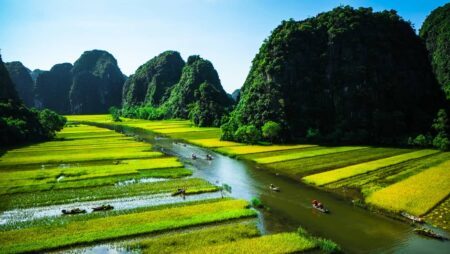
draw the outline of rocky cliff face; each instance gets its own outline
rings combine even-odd
[[[104,113],[108,111],[109,107],[114,106],[120,106],[121,102],[122,89],[125,79],[117,64],[116,59],[108,52],[100,50],[85,51],[78,60],[74,64],[71,72],[73,79],[71,88],[69,93],[70,107],[70,112],[75,114],[84,113]]]
[[[192,118],[196,124],[202,126],[217,126],[220,122],[220,118],[231,108],[232,103],[222,86],[217,72],[214,68],[210,61],[204,59],[198,56],[189,56],[186,66],[184,66],[180,80],[173,88],[169,98],[165,106],[170,117],[179,118]]]
[[[19,61],[15,61],[13,62],[5,63],[5,66],[8,71],[10,77],[15,86],[16,91],[18,92],[19,98],[23,101],[26,106],[30,107],[34,107],[34,83],[31,77],[30,73],[31,71],[27,68]]]
[[[442,94],[432,72],[423,43],[408,23],[400,18],[395,11],[374,12],[369,8],[354,9],[348,6],[339,8],[302,21],[284,21],[261,46],[259,53],[255,56],[251,70],[241,90],[240,101],[232,115],[230,124],[232,133],[239,126],[252,124],[259,128],[266,122],[270,120],[280,123],[284,130],[283,136],[287,139],[306,137],[308,132],[319,133],[322,138],[337,142],[360,143],[394,143],[407,136],[427,131],[438,109],[442,104]]]
[[[72,85],[72,75],[71,71],[73,67],[71,63],[63,63],[61,64],[57,64],[52,67],[50,71],[44,71],[38,75],[36,79],[35,92],[35,106],[38,108],[47,108],[55,111],[59,113],[64,114],[71,113],[70,109],[69,96],[69,92]]]
[[[180,79],[182,69],[185,63],[178,52],[174,51],[166,51],[155,57],[139,67],[134,74],[129,77],[124,86],[123,93],[123,105],[125,106],[148,105],[156,107],[163,103],[167,99],[170,94],[171,89]]]

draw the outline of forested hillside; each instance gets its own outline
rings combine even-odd
[[[408,22],[404,20],[394,11],[373,12],[371,8],[361,8],[357,9],[347,6],[337,8],[302,21],[283,21],[264,42],[252,63],[252,67],[241,90],[239,103],[231,116],[231,120],[222,127],[224,133],[223,138],[239,140],[242,133],[260,130],[269,121],[282,128],[276,138],[283,140],[302,139],[340,143],[391,144],[406,143],[407,137],[428,132],[439,108],[443,107],[443,95],[434,77],[424,44]]]
[[[129,77],[125,83],[123,91],[123,105],[125,106],[148,105],[156,107],[166,100],[170,94],[171,88],[179,81],[184,64],[185,64],[179,53],[175,51],[165,51],[139,67],[134,74]]]
[[[0,146],[17,145],[21,143],[48,139],[53,137],[56,131],[60,130],[64,126],[66,119],[49,110],[38,111],[36,110],[29,110],[23,103],[18,96],[8,72],[0,56]]]
[[[420,36],[425,40],[427,49],[429,50],[431,60],[436,77],[446,94],[447,97],[450,101],[450,3],[447,4],[434,10],[425,20],[420,30]]]

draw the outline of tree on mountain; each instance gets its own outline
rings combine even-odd
[[[167,99],[170,94],[171,89],[180,79],[182,69],[185,63],[178,52],[174,51],[165,51],[139,67],[134,74],[129,77],[124,86],[123,93],[123,106],[127,107],[139,105],[148,105],[156,107],[163,103]]]
[[[450,27],[450,3],[448,3],[443,6],[433,10],[425,20],[419,32],[420,36],[425,40],[427,49],[428,49],[433,68],[437,79],[445,92],[448,100],[450,100]]]
[[[199,56],[190,56],[186,64],[183,68],[180,80],[173,88],[169,98],[163,106],[166,108],[167,117],[178,118],[191,119],[197,124],[201,126],[219,126],[222,118],[230,109],[232,105],[232,101],[227,95],[222,86],[217,72],[209,61],[204,59]]]

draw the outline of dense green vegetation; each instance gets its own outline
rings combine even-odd
[[[139,67],[134,74],[129,77],[125,83],[123,90],[123,106],[147,105],[156,107],[166,100],[170,94],[171,88],[180,80],[182,69],[185,63],[178,52],[174,51],[165,51]]]
[[[183,69],[182,75],[179,82],[175,85],[165,106],[170,117],[175,118],[192,119],[196,125],[203,126],[219,126],[222,117],[231,107],[231,101],[223,89],[217,72],[214,68],[211,62],[198,56],[190,56],[187,61],[186,65]]]
[[[55,132],[61,130],[67,120],[63,117],[58,115],[52,111],[48,110],[39,111],[27,109],[20,99],[14,87],[14,85],[4,64],[0,55],[0,143],[2,146],[17,145],[21,143],[43,140],[51,138],[55,135]]]
[[[55,111],[61,113],[70,113],[69,93],[72,83],[72,78],[71,69],[73,68],[72,64],[68,63],[64,63],[60,64],[57,64],[52,67],[50,71],[45,71],[39,74],[36,79],[35,97],[36,101],[36,107],[41,108],[47,108]]]
[[[419,32],[420,36],[425,40],[427,49],[428,49],[433,68],[437,79],[441,85],[447,96],[447,99],[450,99],[450,23],[450,3],[445,4],[445,5],[433,10],[425,20]]]
[[[269,120],[279,123],[283,129],[280,133],[280,140],[304,139],[337,143],[380,144],[405,144],[408,137],[429,131],[433,119],[439,108],[443,107],[443,95],[436,82],[428,60],[426,48],[409,23],[405,21],[394,11],[373,12],[371,8],[354,9],[346,5],[302,21],[283,21],[264,42],[254,59],[251,70],[241,90],[240,100],[228,123],[222,126],[224,140],[246,141],[241,138],[242,128],[259,130]]]
[[[219,126],[222,122],[223,117],[226,116],[231,109],[233,102],[223,89],[217,72],[214,68],[211,62],[198,56],[190,56],[183,68],[183,62],[178,52],[167,51],[149,61],[138,69],[134,75],[127,82],[124,89],[124,107],[120,112],[122,116],[132,118],[155,120],[167,118],[175,118],[190,119],[198,126]],[[181,73],[177,72],[182,67]],[[134,105],[145,105],[143,106],[133,106]]]
[[[34,106],[34,82],[31,77],[30,74],[31,71],[27,68],[20,62],[16,61],[13,62],[5,63],[5,66],[9,74],[11,79],[15,86],[15,88],[18,93],[19,97],[24,103],[28,107]]]

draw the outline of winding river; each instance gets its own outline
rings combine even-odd
[[[226,183],[232,187],[231,197],[249,200],[254,197],[258,197],[270,210],[261,212],[259,224],[262,233],[272,233],[288,231],[294,231],[300,225],[305,228],[311,233],[318,236],[331,239],[339,244],[346,253],[450,253],[450,241],[441,241],[422,237],[415,234],[411,226],[384,216],[375,214],[354,206],[349,202],[332,194],[313,188],[288,178],[279,176],[262,169],[256,164],[231,158],[200,147],[178,142],[169,138],[161,138],[146,130],[124,127],[95,124],[98,126],[110,128],[131,135],[137,135],[146,142],[151,143],[155,149],[177,157],[194,171],[194,177],[202,178],[216,184]],[[330,210],[331,214],[323,214],[311,208],[311,199],[317,199],[324,203]],[[280,187],[281,192],[271,192],[268,187],[271,183]],[[207,154],[212,154],[215,160],[209,161],[202,159]],[[202,157],[196,160],[191,159],[192,152]]]

